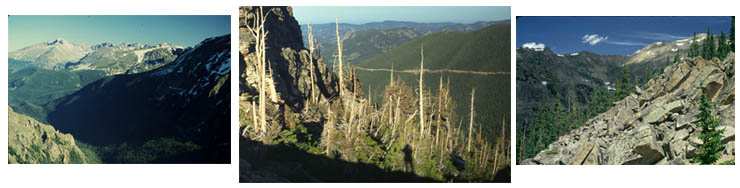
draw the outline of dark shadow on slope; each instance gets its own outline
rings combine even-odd
[[[291,146],[281,145],[267,145],[244,138],[240,138],[240,182],[356,182],[436,182],[435,180],[418,176],[412,173],[407,173],[399,171],[388,171],[381,169],[374,165],[361,163],[354,163],[341,160],[337,158],[330,158],[320,155],[316,155],[310,154]]]
[[[409,147],[411,146],[407,144],[402,151],[403,151],[404,155],[404,167],[406,172],[410,171],[409,170],[409,168],[411,172],[415,172],[415,170],[413,164],[413,158],[412,149]]]

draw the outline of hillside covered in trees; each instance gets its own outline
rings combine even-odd
[[[700,34],[684,40],[654,43],[629,56],[603,56],[589,52],[590,59],[573,59],[584,54],[562,55],[554,54],[547,49],[540,50],[523,48],[517,50],[517,68],[524,67],[517,75],[517,101],[536,98],[540,105],[521,106],[518,102],[517,114],[528,114],[517,120],[517,158],[519,163],[528,164],[684,164],[707,163],[696,160],[705,155],[721,156],[708,163],[734,163],[734,82],[734,33],[715,35],[708,29],[707,34]],[[578,68],[565,68],[573,71],[538,69],[526,68],[536,63],[545,64],[546,60],[563,62],[567,66],[576,64]],[[716,135],[711,140],[718,145],[712,152],[705,151],[706,134]],[[685,55],[675,47],[669,51],[657,47],[664,45],[680,46],[685,44]],[[564,81],[562,75],[575,75]],[[544,89],[550,92],[526,92]],[[708,130],[725,130],[719,134]],[[665,58],[665,65],[656,60]],[[613,84],[606,80],[617,80]],[[569,61],[558,59],[566,57]],[[719,143],[728,147],[719,147]],[[706,101],[701,96],[708,96]]]
[[[316,53],[316,45],[311,39],[305,46],[297,20],[292,16],[292,7],[240,7],[240,96],[239,100],[240,128],[240,182],[510,182],[509,138],[504,135],[491,139],[489,135],[481,134],[481,127],[489,127],[482,123],[457,115],[457,103],[475,104],[475,90],[466,101],[453,102],[450,96],[452,83],[444,79],[435,78],[436,89],[427,86],[425,80],[428,73],[417,74],[419,81],[415,83],[418,90],[398,79],[389,80],[387,84],[376,89],[383,92],[381,99],[365,94],[355,68],[344,64],[342,54],[338,53],[336,66],[330,68]],[[418,54],[409,64],[418,64],[418,68],[423,69],[426,58],[424,50],[420,47]],[[476,115],[478,105],[467,109],[461,109]],[[342,49],[341,37],[337,31],[338,44],[336,49]],[[507,126],[503,126],[501,132],[507,132]]]

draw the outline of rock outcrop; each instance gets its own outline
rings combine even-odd
[[[617,102],[613,108],[587,121],[585,125],[561,137],[533,158],[524,160],[522,164],[604,164],[611,165],[634,164],[638,165],[659,164],[693,164],[692,160],[700,151],[698,145],[702,143],[698,137],[701,130],[697,126],[698,119],[694,117],[699,111],[698,102],[700,94],[704,91],[713,103],[712,114],[722,121],[721,129],[725,130],[722,141],[726,146],[718,163],[734,158],[734,57],[734,53],[729,53],[723,62],[718,59],[706,60],[699,58],[687,58],[665,68],[663,74],[652,79],[643,88],[637,87],[636,92]]]
[[[267,83],[275,90],[268,90],[266,95],[271,96],[272,103],[285,103],[297,110],[302,109],[304,105],[303,102],[311,95],[311,67],[317,77],[316,92],[322,98],[331,98],[337,94],[337,78],[333,74],[329,74],[327,66],[317,55],[311,57],[308,50],[304,48],[300,27],[294,17],[291,7],[251,7],[240,7],[239,31],[240,35],[240,93],[245,97],[253,97],[258,96],[258,83],[259,79],[257,58],[254,52],[254,45],[255,39],[250,35],[247,25],[253,25],[257,12],[262,10],[266,16],[265,29],[268,33],[266,43],[267,75],[268,73]],[[309,63],[313,61],[313,66]]]
[[[9,106],[8,111],[8,164],[22,163],[41,164],[56,163],[88,163],[87,156],[78,148],[72,135],[61,133],[52,126],[40,122],[28,116],[16,113]]]

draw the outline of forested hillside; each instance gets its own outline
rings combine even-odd
[[[240,7],[240,63],[244,68],[240,73],[240,182],[425,182],[429,181],[462,182],[509,182],[509,144],[505,136],[481,135],[481,127],[490,127],[488,122],[479,122],[455,115],[458,110],[450,98],[450,84],[436,79],[435,85],[443,85],[433,90],[424,84],[425,75],[419,75],[421,90],[414,91],[409,85],[397,79],[378,89],[384,90],[382,100],[364,94],[363,84],[356,74],[358,69],[344,64],[342,55],[338,56],[337,67],[329,67],[310,47],[306,49],[289,7]],[[422,55],[414,60],[420,67],[427,58]],[[476,112],[477,107],[465,110]]]

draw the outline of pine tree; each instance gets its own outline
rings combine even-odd
[[[688,57],[695,57],[699,56],[699,51],[700,51],[698,43],[696,40],[696,33],[695,31],[691,40],[691,44],[689,50]]]
[[[567,125],[564,132],[568,132],[568,131],[572,130],[573,127],[579,120],[576,116],[579,110],[581,110],[576,107],[576,93],[573,82],[572,77],[571,75],[568,80],[568,93],[566,99],[567,97],[568,105],[568,118],[565,118],[568,120]]]
[[[562,121],[564,118],[562,113],[563,109],[562,103],[560,101],[561,96],[559,91],[556,91],[556,95],[552,100],[553,106],[553,110],[552,114],[553,118],[554,121],[552,121],[553,125],[553,134],[559,135],[560,133],[561,128],[563,125],[563,121]]]
[[[706,36],[703,44],[702,45],[702,53],[701,55],[704,59],[708,60],[715,56],[715,52],[714,41],[713,36],[711,32],[711,29],[708,27]]]
[[[677,51],[677,52],[674,58],[673,63],[676,63],[680,61],[680,51]]]
[[[667,58],[666,56],[666,66],[665,64],[666,67],[670,65],[671,63],[668,56]]]
[[[729,47],[727,45],[727,40],[726,36],[724,32],[721,32],[721,34],[719,38],[717,44],[718,42],[717,53],[717,57],[721,60],[723,60],[729,51]]]
[[[735,18],[736,17],[732,16],[732,23],[730,33],[731,31],[729,38],[729,50],[735,52],[735,26]]]
[[[614,101],[619,100],[627,96],[631,93],[633,88],[630,77],[630,72],[629,68],[625,65],[623,65],[621,71],[621,75],[617,83],[616,93]]]
[[[718,160],[724,147],[721,143],[721,139],[724,131],[717,128],[722,124],[720,120],[715,118],[711,113],[712,106],[712,102],[707,99],[706,93],[702,92],[700,96],[699,107],[700,113],[694,116],[699,119],[697,127],[701,127],[701,132],[699,137],[703,142],[700,146],[701,150],[698,156],[693,161],[703,164],[711,164]]]

